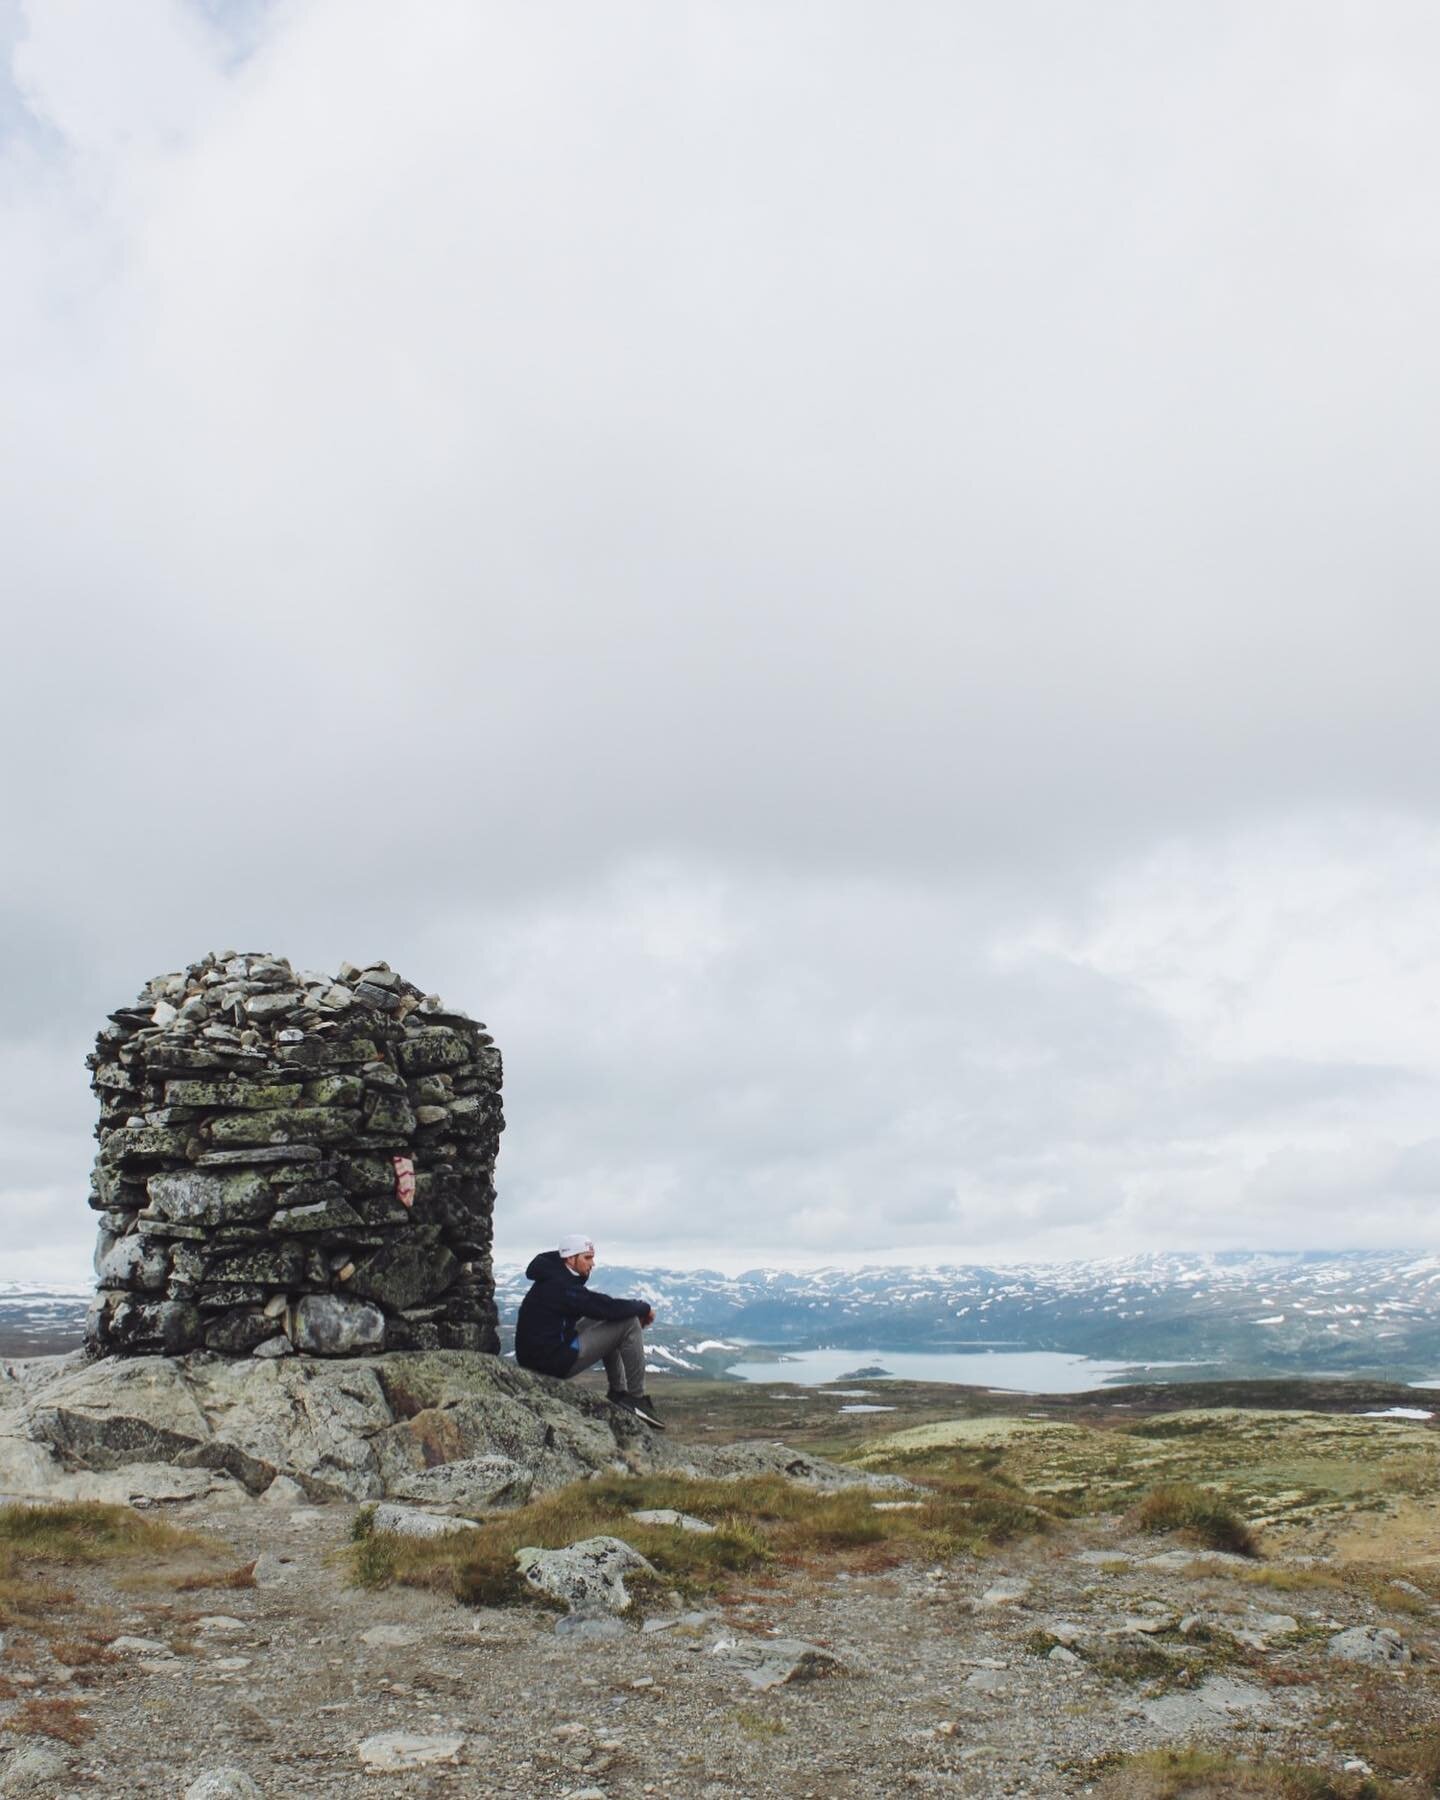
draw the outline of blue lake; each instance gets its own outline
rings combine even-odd
[[[1058,1352],[977,1349],[973,1351],[913,1352],[822,1348],[789,1352],[777,1360],[735,1362],[726,1372],[751,1382],[785,1382],[811,1387],[847,1379],[881,1380],[886,1377],[859,1376],[860,1369],[882,1368],[891,1379],[951,1383],[1029,1393],[1077,1393],[1122,1380],[1144,1380],[1148,1371],[1185,1366],[1177,1363],[1130,1364],[1104,1361]]]

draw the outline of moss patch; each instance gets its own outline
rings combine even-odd
[[[1107,1759],[1094,1792],[1104,1800],[1389,1800],[1406,1792],[1385,1781],[1274,1761],[1253,1761],[1198,1749],[1169,1749]]]
[[[1258,1411],[1209,1406],[1121,1423],[1077,1424],[1059,1420],[956,1416],[871,1436],[854,1457],[863,1467],[917,1473],[945,1468],[947,1460],[995,1459],[990,1472],[1037,1498],[1079,1513],[1123,1513],[1156,1487],[1180,1484],[1206,1489],[1252,1528],[1292,1537],[1346,1530],[1365,1520],[1381,1522],[1403,1506],[1419,1503],[1432,1514],[1440,1494],[1440,1433],[1420,1423],[1286,1409]]]

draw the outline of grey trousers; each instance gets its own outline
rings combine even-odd
[[[617,1321],[582,1318],[577,1322],[578,1354],[568,1374],[573,1376],[599,1363],[604,1363],[611,1390],[639,1396],[645,1392],[645,1372],[642,1330],[638,1318]]]

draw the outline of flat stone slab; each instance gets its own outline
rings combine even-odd
[[[1142,1709],[1149,1722],[1179,1737],[1221,1720],[1264,1719],[1274,1714],[1276,1706],[1270,1695],[1260,1687],[1225,1676],[1211,1676],[1192,1693],[1172,1693],[1142,1703]]]
[[[1231,1566],[1254,1567],[1256,1559],[1229,1552],[1205,1549],[1176,1549],[1141,1559],[1141,1566],[1170,1571],[1181,1571],[1197,1563],[1221,1564]]]
[[[629,1516],[638,1522],[649,1525],[674,1527],[686,1532],[701,1534],[713,1534],[717,1528],[710,1523],[672,1508],[657,1508],[634,1511]]]
[[[455,1764],[466,1741],[463,1734],[447,1735],[391,1732],[371,1736],[360,1743],[357,1752],[360,1761],[370,1773],[393,1773],[444,1763]]]
[[[386,1532],[406,1537],[428,1539],[475,1532],[481,1529],[474,1522],[430,1513],[417,1508],[388,1503],[376,1506],[373,1516],[373,1529],[378,1532]]]
[[[112,1654],[128,1656],[143,1656],[157,1658],[169,1658],[174,1654],[164,1642],[138,1636],[122,1635],[109,1641],[106,1647]]]
[[[362,1634],[360,1641],[368,1646],[382,1648],[401,1648],[413,1646],[422,1640],[422,1633],[411,1627],[399,1624],[377,1624]]]
[[[1011,1578],[995,1584],[980,1595],[977,1602],[980,1607],[990,1609],[1021,1605],[1030,1594],[1031,1584],[1026,1578]]]
[[[840,1659],[821,1647],[803,1640],[734,1638],[726,1637],[712,1646],[710,1654],[738,1672],[757,1690],[827,1678],[845,1672]]]
[[[626,1637],[629,1629],[622,1619],[614,1615],[596,1616],[577,1613],[569,1613],[557,1619],[553,1628],[556,1636],[583,1641],[605,1640]]]
[[[1299,1622],[1291,1615],[1263,1613],[1248,1615],[1241,1624],[1222,1619],[1216,1621],[1235,1640],[1252,1648],[1263,1650],[1269,1648],[1273,1640],[1292,1636],[1300,1630]]]

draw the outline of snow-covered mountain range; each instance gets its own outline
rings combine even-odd
[[[1117,1360],[1185,1362],[1238,1375],[1301,1372],[1371,1373],[1405,1380],[1440,1376],[1440,1256],[1405,1252],[1164,1253],[1051,1265],[835,1268],[792,1272],[757,1269],[733,1277],[709,1271],[601,1268],[594,1279],[606,1292],[643,1294],[656,1302],[661,1344],[704,1335],[771,1345],[942,1349],[981,1345],[1066,1351]],[[526,1286],[521,1270],[505,1267],[496,1276],[503,1311],[511,1316]]]

